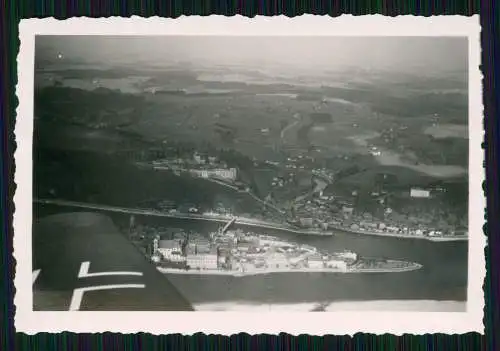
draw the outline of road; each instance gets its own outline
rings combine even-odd
[[[276,211],[282,215],[285,214],[285,211],[263,200],[248,190],[246,190],[243,192],[247,194],[251,197],[265,206],[270,208]],[[217,180],[212,178],[208,178],[194,177],[204,180],[217,184],[236,191],[240,191],[241,190],[237,187],[222,181]],[[170,167],[158,166],[151,165],[146,163],[136,163],[136,165],[148,167],[158,170],[173,171]],[[182,172],[189,172],[183,169]]]
[[[300,122],[300,120],[296,120],[296,121],[290,124],[283,129],[280,134],[280,138],[284,141],[285,140],[283,140],[287,131],[292,128]]]
[[[273,229],[298,234],[328,236],[333,236],[333,232],[327,232],[306,230],[302,230],[281,226],[279,224],[262,221],[255,219],[234,216],[230,217],[224,216],[217,217],[206,215],[187,214],[177,213],[167,213],[152,209],[145,209],[118,207],[99,204],[87,203],[55,199],[33,199],[34,203],[67,207],[71,207],[121,213],[181,219],[200,220],[222,223],[226,223],[234,219],[234,223],[253,227],[257,227],[267,229]],[[402,234],[384,233],[361,231],[339,226],[334,229],[344,232],[365,235],[370,235],[390,237],[395,237],[407,239],[420,239],[439,242],[440,241],[467,241],[469,236],[443,237],[435,237],[417,236]]]
[[[248,190],[246,190],[243,192],[247,194],[251,197],[256,201],[264,205],[265,206],[270,208],[276,211],[281,214],[285,214],[285,211],[275,206],[264,200],[263,200]],[[207,178],[201,178],[201,179],[212,182],[231,189],[234,190],[238,191],[240,190],[236,187],[231,185],[224,182],[213,179]]]
[[[316,193],[320,193],[322,191],[328,186],[329,182],[324,182],[323,180],[319,180],[319,182],[317,179],[315,180],[316,184],[315,188],[308,192],[304,194],[300,195],[294,199],[295,204],[296,203],[300,202]]]
[[[152,209],[147,209],[129,208],[97,204],[71,201],[56,199],[33,199],[34,203],[87,209],[104,211],[129,214],[161,217],[183,219],[199,220],[223,223],[227,223],[231,218],[235,218],[235,223],[248,226],[279,230],[298,234],[315,235],[333,235],[333,233],[327,233],[308,231],[284,227],[278,224],[242,217],[232,217],[220,216],[220,218],[206,215],[187,214],[175,213],[167,213]]]

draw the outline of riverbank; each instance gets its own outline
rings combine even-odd
[[[376,268],[350,267],[348,269],[350,273],[395,273],[408,272],[418,270],[423,267],[421,264],[413,262],[404,262],[400,261],[392,260],[386,260],[385,263],[389,265],[395,265],[390,268],[382,268],[384,267]],[[407,264],[400,267],[393,267],[403,263]]]
[[[248,190],[244,190],[234,185],[229,182],[216,179],[212,177],[202,178],[204,177],[194,177],[194,178],[210,182],[230,189],[236,191],[246,194],[251,197],[256,201],[267,207],[272,209],[283,215],[284,211],[260,198]],[[180,177],[180,174],[168,166],[158,166],[143,162],[135,162],[136,166],[145,169],[152,169],[162,171],[168,171]],[[183,168],[182,172],[189,173],[189,170]]]
[[[270,235],[285,240],[291,240],[301,245],[310,245],[327,252],[338,252],[344,249],[349,249],[363,257],[403,259],[408,262],[417,262],[423,265],[422,269],[400,274],[313,274],[278,274],[249,276],[245,278],[234,278],[230,276],[214,276],[171,274],[165,276],[194,304],[215,301],[228,301],[243,300],[249,303],[261,304],[266,302],[295,304],[305,301],[396,299],[463,300],[467,298],[468,246],[466,241],[436,243],[426,240],[404,240],[395,238],[375,236],[362,236],[336,231],[334,239],[309,235],[297,236],[277,231],[249,227],[242,230],[254,231],[257,235]],[[137,223],[172,228],[184,228],[201,233],[216,231],[217,223],[206,221],[189,221],[159,217],[148,217],[136,216]],[[34,204],[34,221],[51,214],[73,211],[71,208]],[[129,215],[107,212],[113,221],[124,229],[128,228]],[[296,284],[298,278],[302,284]]]
[[[348,233],[376,236],[410,239],[414,239],[425,240],[433,242],[443,242],[464,241],[468,241],[468,236],[435,236],[413,235],[394,233],[365,231],[352,229],[347,227],[329,225],[329,228]],[[264,228],[281,230],[297,234],[309,235],[332,236],[334,235],[332,231],[322,231],[302,229],[302,230],[288,227],[284,227],[275,223],[245,218],[237,217],[236,223],[238,224],[250,226],[260,226]],[[281,213],[284,213],[279,209],[256,196],[248,191],[244,191],[255,200]],[[224,182],[208,178],[206,180],[231,189],[238,191],[238,188]],[[295,199],[295,201],[298,201],[309,196],[318,191],[323,189],[318,185],[314,190]],[[227,217],[223,220],[228,222],[231,218]]]
[[[238,277],[262,275],[281,273],[339,273],[343,274],[354,273],[399,273],[413,271],[422,268],[422,265],[414,263],[406,267],[386,269],[388,268],[349,268],[346,270],[331,268],[286,268],[280,269],[276,268],[247,271],[213,270],[196,270],[190,269],[190,270],[174,268],[157,267],[157,270],[164,274],[200,275],[220,275]]]
[[[112,212],[124,213],[129,214],[153,216],[178,219],[187,219],[225,223],[229,222],[231,219],[236,218],[236,224],[267,229],[270,229],[298,234],[307,235],[331,236],[335,235],[330,231],[325,231],[303,230],[286,227],[273,223],[259,220],[240,217],[215,216],[211,215],[182,214],[180,213],[167,213],[152,209],[146,209],[128,208],[98,204],[86,203],[72,201],[53,199],[34,199],[32,202],[42,204],[78,208],[98,210]]]
[[[414,239],[425,240],[435,242],[443,242],[464,241],[468,241],[468,236],[434,236],[432,237],[420,235],[412,235],[395,233],[379,232],[362,231],[340,226],[330,226],[334,229],[348,233],[363,235],[375,236],[388,237],[408,239]]]
[[[214,216],[187,214],[179,214],[165,213],[157,210],[139,209],[132,209],[105,205],[85,203],[71,201],[52,199],[33,199],[34,203],[59,206],[99,210],[113,212],[127,213],[138,215],[147,215],[170,218],[199,220],[223,223],[230,221],[233,217]],[[236,217],[235,224],[238,224],[253,227],[258,227],[266,229],[270,229],[303,235],[326,236],[334,236],[334,231],[319,231],[299,229],[281,226],[277,224],[248,218]],[[363,235],[424,240],[436,242],[468,241],[468,236],[458,237],[436,237],[420,236],[391,233],[383,233],[377,232],[361,231],[339,226],[332,226],[332,229],[347,233]]]

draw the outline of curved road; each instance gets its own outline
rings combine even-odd
[[[280,134],[280,137],[282,140],[283,141],[285,134],[287,131],[287,130],[292,128],[300,122],[300,120],[296,120],[296,121],[288,125],[283,129],[282,130]]]

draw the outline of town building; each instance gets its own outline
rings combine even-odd
[[[163,209],[171,209],[176,207],[176,205],[175,201],[166,199],[161,201],[157,205]]]
[[[156,264],[160,263],[161,259],[161,256],[157,254],[153,254],[151,257],[151,262],[155,263]]]
[[[347,264],[345,261],[339,260],[330,260],[326,262],[326,267],[336,269],[338,269],[345,272],[346,270],[347,272]]]
[[[318,254],[316,254],[309,256],[307,259],[308,267],[311,268],[324,268],[324,262],[322,256]]]
[[[224,179],[227,180],[232,180],[232,181],[236,180],[237,176],[237,172],[236,168],[231,168],[227,169],[221,168],[223,169],[216,169],[212,170],[213,177],[214,176],[219,177]]]
[[[204,238],[193,238],[195,239],[190,239],[188,242],[187,248],[188,252],[196,254],[206,253],[210,251],[210,241]]]
[[[208,169],[193,169],[189,172],[195,176],[207,179],[212,177],[219,178],[224,180],[235,181],[237,177],[237,168],[215,168],[211,169],[207,168]]]
[[[308,227],[312,227],[313,225],[313,218],[309,217],[301,217],[299,220],[301,226]]]
[[[201,254],[188,254],[186,258],[186,265],[192,269],[203,269],[201,270],[210,269],[218,269],[218,256],[216,251],[210,251],[212,252]]]
[[[240,251],[246,252],[251,251],[251,250],[254,246],[255,245],[251,243],[239,242],[237,245],[237,250]]]
[[[266,258],[266,262],[269,268],[285,268],[289,267],[289,262],[286,255],[285,254],[274,252],[276,253],[272,253]]]
[[[182,254],[182,249],[181,245],[180,240],[159,240],[157,245],[157,252],[166,260],[172,261],[179,262],[184,260],[184,256]]]
[[[342,213],[346,216],[351,216],[353,213],[354,208],[350,206],[342,206]]]
[[[205,163],[205,159],[200,154],[196,153],[193,156],[194,161],[199,164],[203,164]]]
[[[411,188],[410,191],[410,197],[415,198],[429,198],[431,195],[429,190],[422,189],[418,188]]]
[[[343,251],[345,252],[340,252],[335,254],[335,257],[339,259],[350,260],[354,261],[357,260],[357,255],[355,252],[349,251]]]

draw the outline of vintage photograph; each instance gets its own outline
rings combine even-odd
[[[40,35],[34,36],[32,180],[32,307],[34,311],[199,311],[339,312],[360,311],[467,312],[470,237],[483,235],[480,227],[470,228],[470,198],[479,195],[470,193],[469,37],[465,36],[384,36],[90,35]]]

